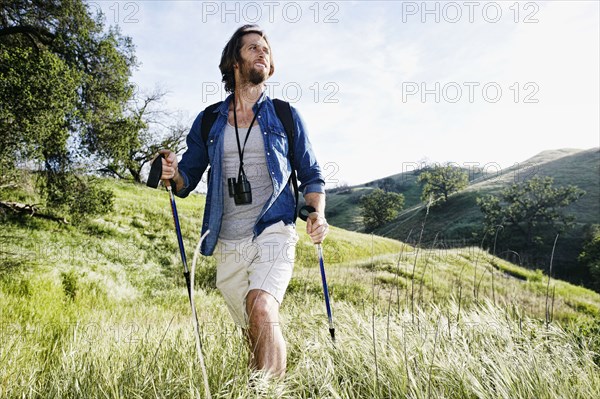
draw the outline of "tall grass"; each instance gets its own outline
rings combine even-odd
[[[302,233],[294,276],[282,308],[282,325],[288,344],[288,373],[283,381],[270,382],[248,372],[246,343],[231,321],[222,298],[214,288],[214,260],[203,258],[197,269],[196,301],[212,398],[280,397],[287,398],[560,398],[600,396],[599,294],[553,279],[552,321],[546,322],[548,284],[540,275],[496,258],[479,248],[417,250],[399,242],[333,229],[324,246],[328,279],[336,321],[336,346],[330,341],[315,250],[307,237]],[[117,183],[116,212],[77,228],[33,219],[5,220],[7,228],[0,235],[0,398],[204,398],[201,370],[197,362],[193,328],[166,196],[139,186]],[[203,207],[201,197],[178,202],[186,244],[189,251],[197,238]],[[419,284],[419,300],[414,302],[414,283]],[[491,274],[476,271],[497,269],[493,284]],[[474,286],[472,296],[464,292],[461,287]]]
[[[215,398],[256,397],[258,388],[262,396],[292,398],[378,398],[401,397],[425,398],[434,397],[473,398],[535,398],[597,397],[600,392],[600,370],[593,360],[593,353],[558,326],[550,324],[547,330],[540,321],[529,318],[516,318],[488,300],[462,313],[460,323],[447,316],[458,312],[458,303],[450,301],[446,307],[416,307],[414,315],[407,309],[400,314],[392,313],[389,322],[386,313],[358,312],[355,307],[342,303],[336,303],[337,344],[334,348],[329,338],[320,300],[297,295],[290,296],[283,308],[283,323],[289,350],[288,373],[284,381],[250,385],[244,340],[228,320],[224,305],[217,295],[200,291],[197,296],[204,327],[203,340],[211,390]],[[22,324],[24,330],[3,336],[0,394],[3,398],[29,397],[34,398],[148,398],[203,397],[202,377],[196,360],[193,333],[188,315],[183,311],[186,295],[173,292],[174,309],[170,311],[147,303],[142,307],[131,305],[114,312],[97,309],[82,318],[78,315],[61,319],[55,311],[53,322],[42,326],[30,322]],[[388,341],[373,339],[373,335],[382,336],[389,333]],[[374,348],[378,354],[376,364],[372,355]],[[66,310],[73,305],[61,303]]]

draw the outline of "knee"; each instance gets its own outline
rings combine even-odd
[[[272,326],[271,325],[278,322],[278,308],[279,306],[277,302],[271,295],[261,291],[260,293],[248,296],[247,301],[247,311],[249,324],[252,329],[263,327],[266,325]]]

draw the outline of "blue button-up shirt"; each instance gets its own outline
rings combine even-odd
[[[178,165],[179,171],[184,181],[184,187],[175,194],[180,197],[186,197],[196,187],[209,164],[211,165],[202,229],[202,233],[209,229],[210,233],[203,242],[201,249],[203,255],[212,255],[218,239],[223,212],[223,178],[221,166],[224,152],[223,143],[223,134],[227,121],[230,102],[233,96],[231,94],[214,112],[219,114],[210,131],[206,145],[202,138],[201,129],[202,111],[196,118],[186,139],[187,149]],[[257,117],[258,125],[253,128],[251,134],[261,134],[264,140],[267,168],[271,176],[273,187],[273,194],[264,206],[254,227],[254,237],[258,236],[265,228],[280,221],[290,225],[295,219],[295,198],[289,180],[292,169],[288,156],[288,145],[286,132],[281,121],[277,117],[272,101],[265,93],[252,108]],[[292,114],[295,127],[294,142],[294,165],[300,185],[298,190],[305,195],[312,192],[324,193],[324,181],[321,169],[315,157],[303,122],[297,111],[292,106]]]

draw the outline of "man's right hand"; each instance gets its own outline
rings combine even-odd
[[[162,171],[161,178],[166,186],[170,184],[170,180],[173,179],[176,183],[178,188],[184,185],[181,176],[178,171],[178,162],[176,153],[169,150],[164,149],[159,151],[160,156],[161,154],[162,167]]]

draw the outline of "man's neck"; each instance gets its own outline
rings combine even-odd
[[[251,111],[253,106],[257,102],[264,90],[264,84],[255,85],[247,84],[243,84],[235,88],[235,102],[236,110],[243,112]]]

